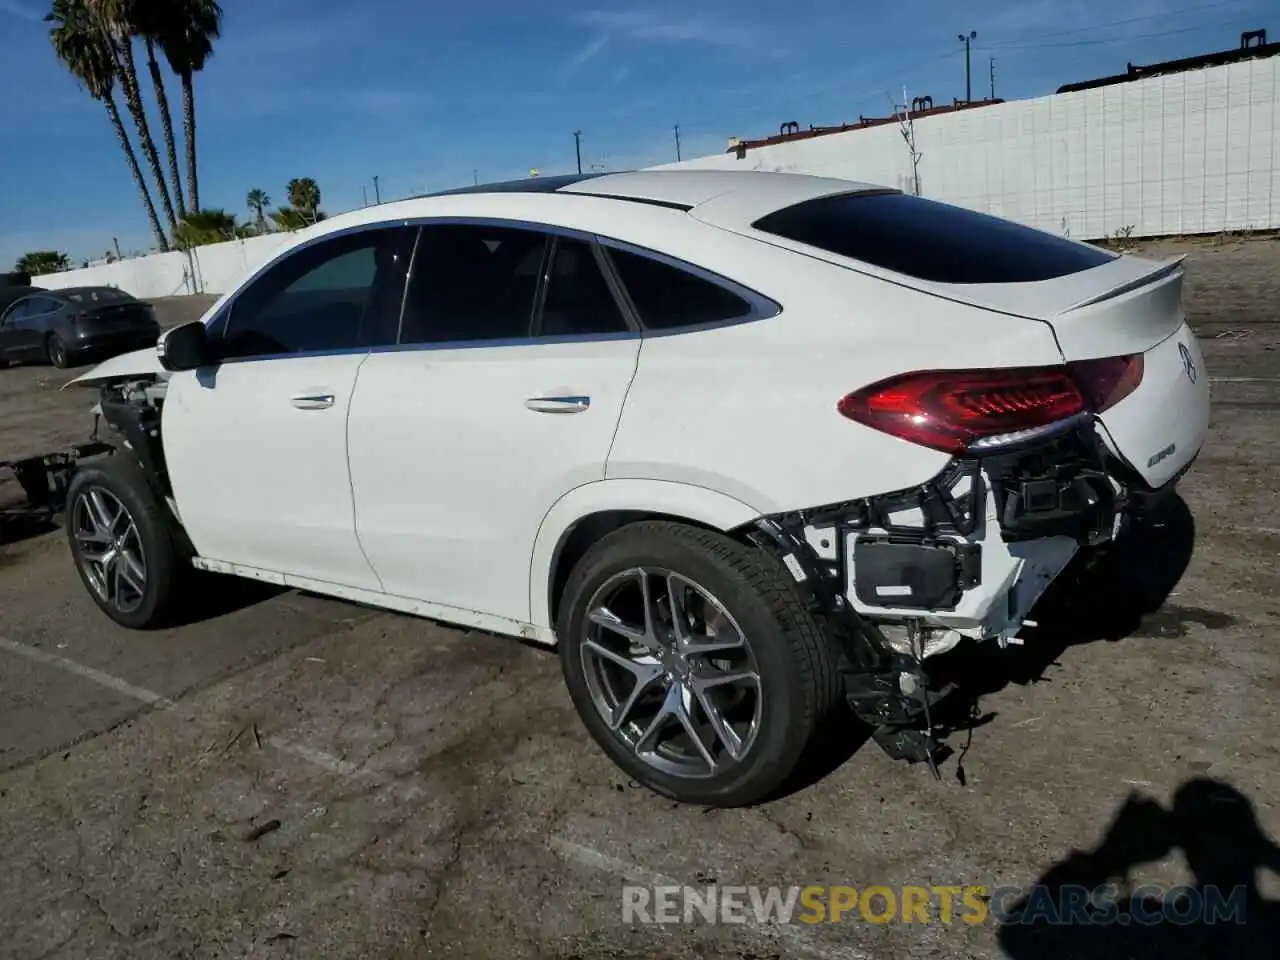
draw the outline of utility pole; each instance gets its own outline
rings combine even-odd
[[[675,142],[677,161],[681,161],[680,128],[678,123],[674,127]]]
[[[362,185],[363,206],[367,208],[368,204],[367,191],[367,186]]]
[[[372,177],[375,191],[375,204],[380,204],[379,177],[376,175]]]
[[[965,102],[971,102],[971,41],[976,38],[977,34],[976,30],[971,32],[967,35],[963,34],[958,35],[959,40],[965,45],[965,63],[966,93]]]
[[[995,59],[993,55],[990,59],[989,72],[990,70],[990,98],[993,102],[995,99]]]
[[[575,151],[577,159],[577,171],[580,175],[582,172],[582,166],[580,144],[581,130],[576,130],[573,135],[575,139]]]

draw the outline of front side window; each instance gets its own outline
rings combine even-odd
[[[618,249],[608,249],[608,255],[645,329],[658,330],[737,320],[749,315],[754,309],[752,304],[724,286],[654,258]]]
[[[394,344],[398,310],[414,236],[412,229],[386,228],[361,231],[320,241],[284,257],[236,296],[219,342],[223,359],[362,348]]]
[[[0,325],[8,324],[15,321],[23,319],[30,314],[30,310],[33,300],[28,298],[27,300],[20,300],[11,305],[0,317]]]
[[[549,236],[538,231],[476,224],[435,224],[422,227],[406,292],[400,339],[401,344],[425,344],[527,338],[531,333],[536,296]]]

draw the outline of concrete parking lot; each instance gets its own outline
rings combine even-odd
[[[1211,440],[1181,488],[1185,503],[1132,543],[1097,599],[1044,616],[1023,647],[967,658],[953,665],[984,691],[972,722],[949,737],[956,750],[936,783],[926,769],[893,763],[870,744],[852,752],[853,727],[835,730],[810,785],[759,809],[723,812],[676,806],[628,783],[589,740],[573,713],[553,654],[502,639],[290,592],[245,586],[211,591],[184,627],[142,635],[118,629],[92,606],[57,530],[0,547],[0,958],[406,957],[585,958],[1153,957],[1272,956],[1280,927],[1280,748],[1280,482],[1280,240],[1161,244],[1151,252],[1189,254],[1188,311],[1203,341],[1215,396]],[[984,923],[871,923],[855,914],[839,924],[624,924],[623,884],[1029,886],[1038,882],[1255,884],[1249,924],[1035,930]],[[85,438],[91,393],[59,390],[63,372],[21,366],[0,372],[0,457],[44,450]],[[198,315],[198,303],[162,303],[166,319]]]

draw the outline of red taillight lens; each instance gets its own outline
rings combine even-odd
[[[1067,368],[1083,392],[1092,411],[1098,414],[1112,407],[1129,395],[1141,384],[1144,372],[1143,355],[1133,355],[1067,363]]]
[[[838,412],[852,420],[897,437],[949,453],[959,453],[985,439],[1033,430],[1086,411],[1086,398],[1064,368],[1023,368],[967,371],[935,371],[911,374],[878,383],[843,397],[837,405]]]

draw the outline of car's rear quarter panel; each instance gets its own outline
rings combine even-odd
[[[720,230],[703,237],[701,228],[667,244],[665,251],[731,278],[783,304],[777,317],[708,329],[646,337],[607,466],[607,477],[663,479],[717,489],[768,514],[904,489],[931,478],[945,466],[949,456],[860,426],[837,413],[837,400],[857,388],[911,370],[1050,365],[1062,362],[1051,329],[1044,322],[996,314],[935,297]]]

